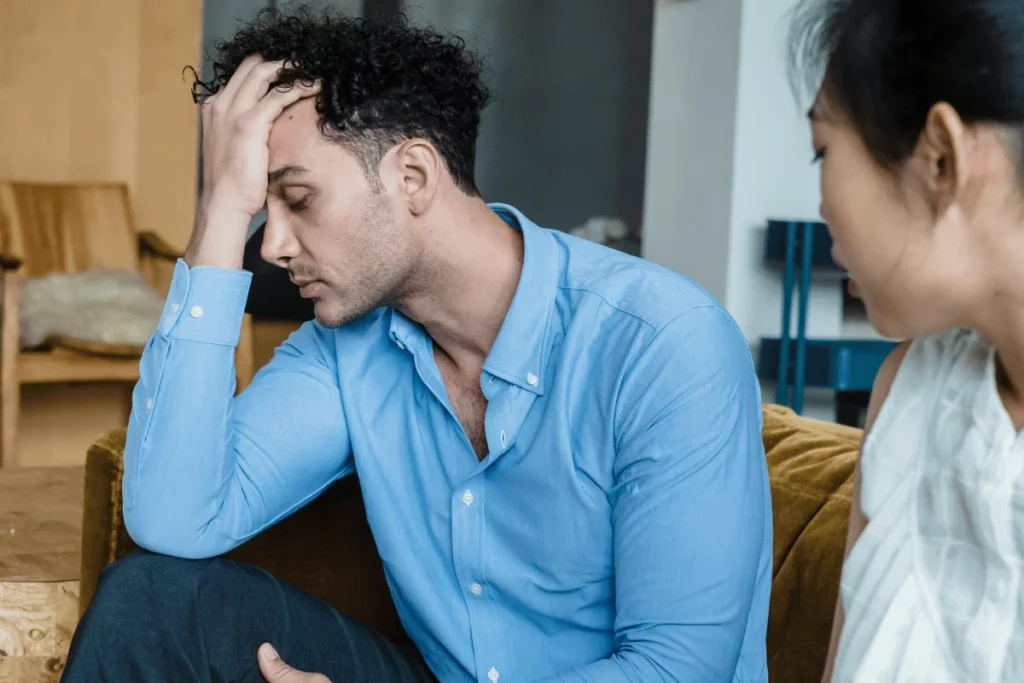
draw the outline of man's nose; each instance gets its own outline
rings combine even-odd
[[[299,255],[299,244],[293,233],[284,221],[277,220],[273,217],[269,217],[264,231],[261,253],[262,258],[269,263],[285,268],[291,260]]]

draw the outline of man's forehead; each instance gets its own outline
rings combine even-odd
[[[286,108],[271,127],[270,142],[271,146],[282,144],[294,145],[301,141],[308,141],[312,137],[320,137],[319,118],[315,108],[314,98],[306,98]]]

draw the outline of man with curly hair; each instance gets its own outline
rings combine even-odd
[[[458,682],[540,681],[588,683],[679,681],[759,683],[766,680],[765,641],[772,554],[771,515],[757,382],[745,339],[720,304],[693,282],[649,263],[536,225],[512,206],[484,203],[474,181],[475,140],[487,97],[479,63],[458,40],[396,21],[377,23],[298,11],[261,16],[220,47],[211,81],[195,84],[202,103],[203,187],[193,237],[171,285],[163,318],[143,356],[125,453],[124,514],[129,531],[142,548],[108,568],[73,641],[65,681]],[[417,651],[405,652],[335,609],[252,567],[216,558],[306,504],[339,478],[358,472],[370,523],[400,617]],[[233,362],[250,276],[240,268],[248,224],[265,203],[268,213],[262,257],[282,267],[315,305],[316,320],[300,327],[236,399]]]

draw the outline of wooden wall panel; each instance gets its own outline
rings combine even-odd
[[[130,408],[132,383],[109,383],[26,385],[21,388],[21,408],[15,455],[4,467],[32,467],[84,465],[87,448],[101,435],[109,430],[125,426]]]
[[[194,213],[198,130],[196,114],[182,70],[186,65],[199,63],[202,27],[202,0],[0,0],[0,179],[72,181],[120,181],[129,183],[140,224],[157,231],[176,247],[183,248],[190,232]]]
[[[190,74],[182,75],[185,65],[199,66],[202,28],[202,0],[142,0],[139,78],[139,144],[137,149],[136,212],[140,225],[158,232],[173,245],[184,251],[191,232],[196,198],[199,127],[198,111],[190,96],[192,78]]]
[[[194,217],[198,135],[197,111],[190,97],[190,80],[181,76],[185,65],[199,65],[202,34],[202,0],[0,0],[0,180],[89,181],[128,182],[139,226],[154,230],[180,250],[186,245]],[[24,390],[17,460],[24,464],[68,464],[84,462],[85,449],[101,431],[124,424],[129,385],[35,386]]]

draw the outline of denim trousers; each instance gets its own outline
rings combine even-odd
[[[105,569],[94,597],[75,632],[62,681],[69,683],[264,683],[255,657],[260,644],[270,642],[289,665],[304,671],[324,674],[334,683],[427,683],[434,680],[417,654],[404,652],[375,632],[319,600],[257,568],[220,558],[205,560],[180,560],[136,550]]]

